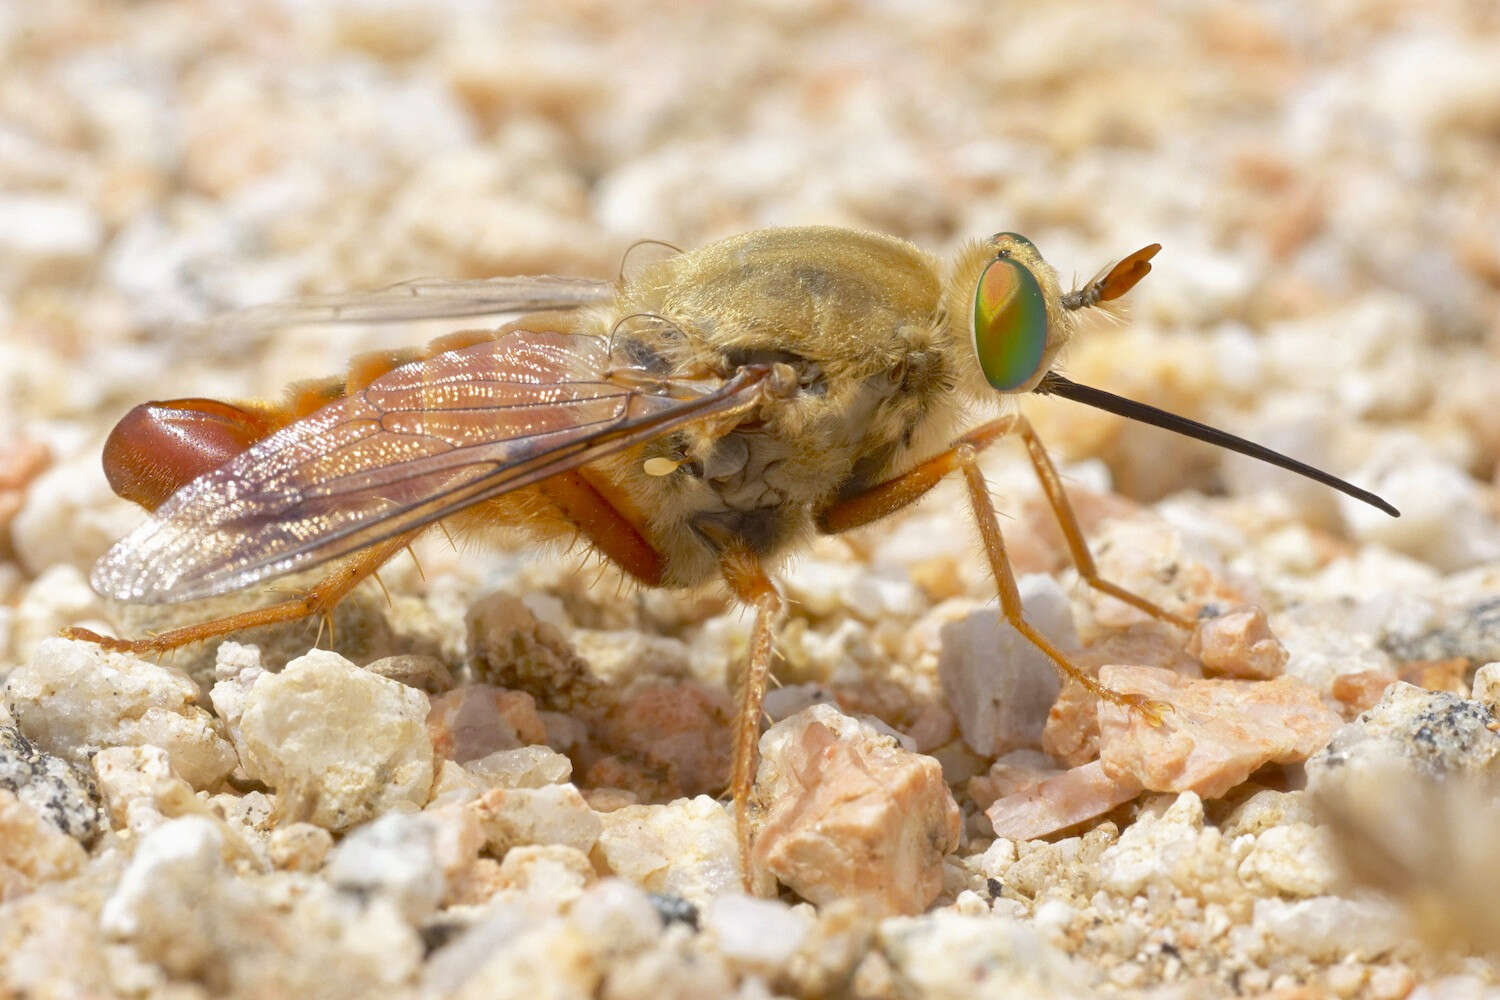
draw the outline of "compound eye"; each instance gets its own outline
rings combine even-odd
[[[1047,315],[1045,297],[1038,281],[1027,267],[1009,256],[992,260],[980,276],[974,302],[974,332],[976,353],[987,380],[998,391],[1011,391],[1023,385],[1035,375],[1042,361],[1047,341]]]

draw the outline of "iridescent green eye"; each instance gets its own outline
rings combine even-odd
[[[996,390],[1007,391],[1018,388],[1035,375],[1041,363],[1047,340],[1047,314],[1044,294],[1036,278],[1023,264],[1006,255],[993,260],[980,276],[974,302],[974,328],[976,352],[987,380]]]

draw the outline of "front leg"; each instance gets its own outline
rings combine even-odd
[[[851,496],[840,499],[816,514],[817,528],[824,534],[837,534],[877,521],[917,501],[934,487],[947,475],[959,468],[959,450],[965,446],[977,452],[1011,431],[1020,418],[1012,415],[984,423],[955,440],[950,448],[905,472]]]
[[[1104,687],[1074,664],[1024,619],[1020,597],[990,497],[976,459],[979,451],[1007,433],[1017,432],[1022,436],[1043,489],[1060,524],[1079,573],[1090,586],[1121,599],[1162,620],[1180,627],[1192,627],[1183,618],[1100,578],[1056,472],[1029,423],[1018,414],[985,423],[957,439],[951,448],[892,478],[832,504],[817,515],[817,524],[824,533],[840,532],[871,523],[918,500],[951,471],[963,471],[971,506],[999,592],[1001,611],[1007,622],[1052,661],[1059,671],[1103,699],[1144,711],[1150,718],[1159,719],[1163,707]]]

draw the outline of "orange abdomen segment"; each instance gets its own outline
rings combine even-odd
[[[269,416],[204,397],[142,403],[130,411],[115,427],[106,441],[103,454],[104,473],[115,493],[152,511],[182,486],[228,461],[277,429]]]

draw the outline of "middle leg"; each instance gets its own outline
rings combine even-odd
[[[763,701],[770,675],[775,630],[784,612],[784,604],[773,583],[753,555],[740,546],[730,546],[721,557],[721,572],[736,598],[755,609],[748,659],[740,694],[740,703],[734,729],[731,787],[738,848],[745,891],[753,896],[755,880],[752,867],[749,799],[754,783]]]

